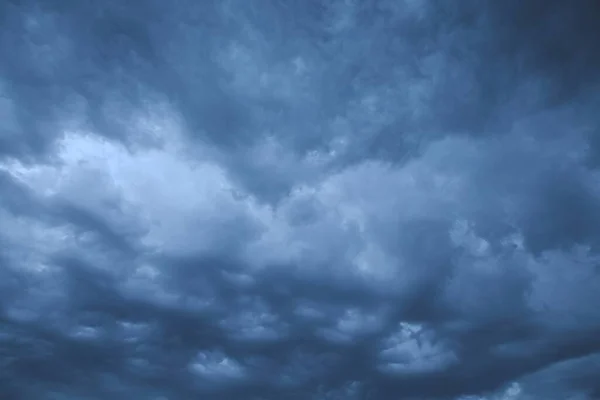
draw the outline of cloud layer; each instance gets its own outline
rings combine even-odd
[[[333,1],[104,1],[3,1],[0,11],[0,397],[10,399],[301,399],[594,400],[600,393],[600,235],[600,134],[598,124],[600,48],[597,5],[592,1],[481,1],[439,2],[423,0]]]

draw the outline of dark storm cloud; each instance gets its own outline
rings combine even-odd
[[[135,398],[162,399],[423,399],[593,399],[598,397],[600,302],[600,172],[598,168],[598,10],[594,2],[527,1],[483,2],[384,1],[134,2],[25,1],[0,3],[0,397],[11,399]]]

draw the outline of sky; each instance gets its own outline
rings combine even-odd
[[[595,0],[456,0],[201,0],[0,0],[0,398],[9,400],[198,399],[259,400],[595,400],[600,398],[600,134],[600,8]]]

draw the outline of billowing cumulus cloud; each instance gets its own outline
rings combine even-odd
[[[295,399],[592,400],[600,397],[600,136],[597,113],[600,97],[598,8],[593,1],[352,1],[111,1],[9,0],[0,4],[0,391],[1,399]]]

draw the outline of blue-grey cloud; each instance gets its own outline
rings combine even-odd
[[[10,399],[295,399],[441,399],[456,400],[593,399],[599,397],[600,312],[600,187],[598,117],[598,8],[593,1],[466,1],[447,3],[424,0],[388,1],[178,1],[92,2],[23,0],[0,3],[0,397]]]

